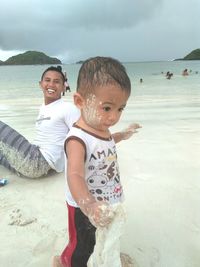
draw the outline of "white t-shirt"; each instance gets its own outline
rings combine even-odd
[[[122,186],[120,181],[120,177],[117,159],[116,148],[115,143],[112,137],[108,138],[102,138],[86,131],[80,128],[79,129],[76,125],[71,128],[67,136],[66,142],[71,139],[75,139],[82,143],[85,149],[86,160],[85,161],[85,178],[86,184],[90,192],[95,198],[98,201],[103,201],[112,204],[122,202],[123,198],[123,191]],[[66,194],[66,200],[69,205],[77,207],[78,205],[74,200],[67,185]],[[67,169],[67,163],[66,166]]]
[[[79,110],[71,103],[67,103],[60,99],[46,105],[42,105],[40,109],[38,117],[36,121],[36,137],[34,141],[35,145],[39,146],[40,150],[44,157],[52,168],[58,172],[62,172],[64,169],[64,142],[68,133],[70,128],[72,127],[73,123],[77,121],[80,115]]]

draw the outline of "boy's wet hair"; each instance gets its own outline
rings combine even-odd
[[[62,71],[62,67],[60,66],[54,67],[56,66],[51,66],[47,68],[43,73],[41,77],[41,80],[43,80],[44,75],[49,71],[55,71],[61,74],[61,76],[64,84],[65,80],[65,77]]]
[[[126,71],[125,67],[117,60],[110,57],[101,57],[97,56],[99,57],[90,58],[84,61],[79,71],[77,83],[77,91],[83,96],[89,95],[94,92],[95,88],[113,84],[119,86],[122,90],[126,91],[129,96],[131,92],[131,83]]]

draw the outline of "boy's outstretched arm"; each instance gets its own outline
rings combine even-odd
[[[66,145],[65,150],[67,154],[67,175],[68,185],[72,196],[82,211],[90,220],[95,226],[104,226],[110,223],[113,216],[109,210],[108,204],[102,201],[96,201],[95,199],[89,191],[85,179],[85,152],[84,145],[80,142],[74,139],[70,139]]]
[[[116,143],[120,142],[120,141],[129,139],[133,134],[139,132],[136,130],[143,127],[141,126],[137,123],[133,123],[131,124],[125,129],[119,132],[117,132],[113,134],[112,135],[113,138],[115,142]]]

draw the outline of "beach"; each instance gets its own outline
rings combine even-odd
[[[176,62],[125,64],[131,77],[133,93],[122,116],[121,122],[112,128],[112,132],[125,128],[132,122],[138,122],[143,126],[131,139],[117,143],[117,148],[121,178],[125,194],[126,221],[123,235],[121,239],[121,251],[128,254],[136,261],[138,267],[199,267],[200,261],[200,181],[199,177],[200,169],[200,104],[200,61],[196,62]],[[53,256],[61,253],[67,243],[67,209],[65,203],[65,179],[63,173],[39,179],[27,179],[19,177],[0,166],[0,178],[8,179],[8,184],[0,188],[0,267],[47,267],[51,266]],[[0,119],[19,131],[31,141],[34,139],[34,125],[39,106],[42,102],[42,93],[37,84],[44,66],[21,67],[13,67],[12,72],[15,77],[12,81],[5,74],[10,71],[9,67],[2,67],[0,76],[0,89],[2,95],[0,105]],[[64,66],[68,71],[69,83],[73,91],[65,95],[65,100],[71,102],[76,83],[78,65]],[[181,77],[181,70],[187,68],[193,70],[188,77]],[[168,81],[161,72],[167,72],[168,70],[173,71],[174,76]],[[143,84],[139,83],[140,78],[144,79]]]

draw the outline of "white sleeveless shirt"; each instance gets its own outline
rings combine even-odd
[[[116,148],[115,143],[112,137],[106,139],[95,135],[84,130],[74,125],[71,129],[67,136],[66,142],[72,139],[76,139],[78,141],[84,146],[86,158],[85,161],[85,180],[87,185],[90,192],[95,198],[98,201],[103,201],[112,204],[122,202],[123,198],[123,191],[122,186],[120,181],[120,177],[117,159]],[[78,207],[77,203],[74,201],[67,184],[66,195],[66,200],[69,205],[76,207]],[[67,155],[65,160],[67,161]],[[66,169],[67,167],[67,162],[66,163]]]

